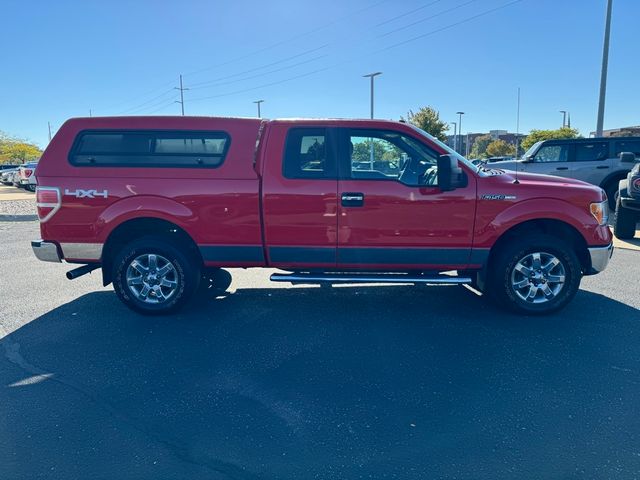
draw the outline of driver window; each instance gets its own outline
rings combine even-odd
[[[568,162],[568,145],[547,145],[549,146],[544,146],[535,154],[534,159],[536,163],[559,162]]]
[[[349,147],[351,171],[351,178],[362,180],[393,180],[412,186],[437,186],[437,154],[429,150],[419,142],[409,137],[390,131],[363,131],[351,130],[349,138]]]

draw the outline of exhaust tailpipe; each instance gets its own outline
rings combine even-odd
[[[66,275],[67,279],[72,280],[91,272],[96,269],[100,268],[102,266],[99,264],[87,264],[74,269],[67,272]]]

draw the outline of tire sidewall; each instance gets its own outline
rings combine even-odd
[[[152,315],[165,314],[174,312],[183,306],[191,296],[198,286],[199,270],[193,263],[195,262],[171,244],[155,237],[149,237],[137,240],[124,247],[116,257],[113,264],[113,283],[116,294],[127,306],[140,313]],[[133,260],[142,254],[158,254],[170,261],[177,273],[178,289],[167,303],[149,304],[135,298],[127,285],[126,275],[128,267]]]

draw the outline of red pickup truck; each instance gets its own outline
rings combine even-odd
[[[84,264],[66,274],[70,279],[101,267],[105,286],[112,282],[119,298],[133,310],[150,314],[176,311],[196,292],[201,278],[219,267],[274,267],[285,271],[271,275],[271,280],[298,283],[379,283],[470,284],[500,304],[528,314],[549,313],[566,305],[576,293],[582,277],[604,270],[612,253],[606,194],[600,188],[569,179],[477,167],[423,131],[405,123],[374,120],[274,120],[197,117],[72,118],[63,125],[45,151],[37,168],[37,205],[42,239],[31,243],[40,260]]]

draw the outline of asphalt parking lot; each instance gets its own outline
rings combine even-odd
[[[142,317],[127,310],[95,272],[72,282],[64,279],[65,266],[36,261],[28,241],[39,236],[33,213],[0,211],[0,478],[218,478],[222,479],[481,478],[636,478],[640,476],[640,251],[617,248],[607,272],[584,280],[576,299],[563,312],[544,318],[514,316],[494,308],[464,287],[289,287],[268,282],[268,271],[233,270],[234,282],[224,295],[205,294],[180,314],[159,318]]]

